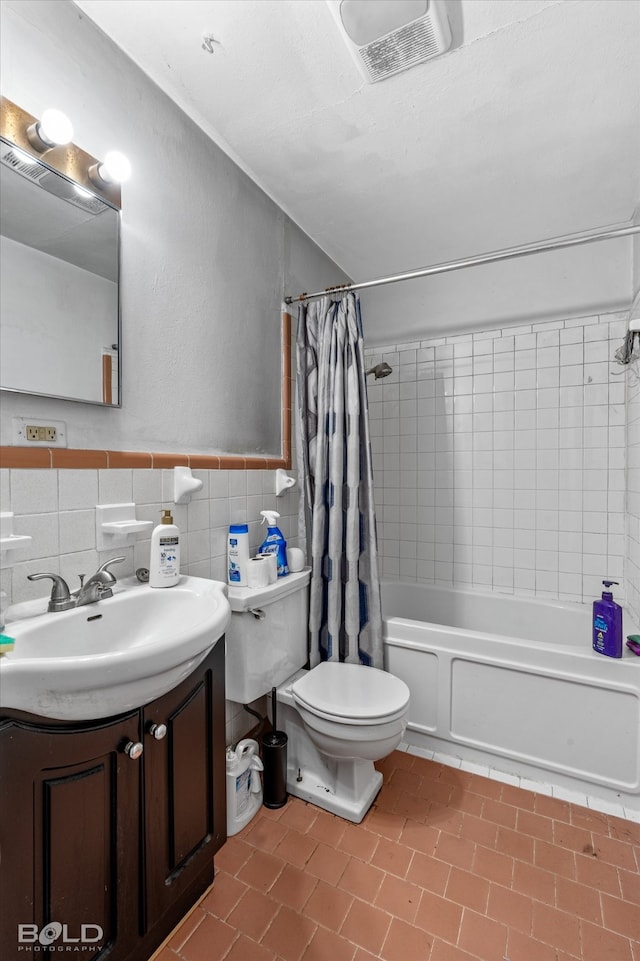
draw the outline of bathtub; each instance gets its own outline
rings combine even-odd
[[[381,585],[386,669],[406,682],[412,694],[405,740],[411,745],[538,782],[542,781],[583,795],[599,797],[640,812],[640,658],[626,649],[622,659],[605,658],[591,650],[591,606],[445,588],[422,584],[387,581]],[[625,616],[625,635],[638,630]]]

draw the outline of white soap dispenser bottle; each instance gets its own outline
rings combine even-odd
[[[180,535],[179,528],[173,522],[171,510],[163,510],[161,522],[152,532],[151,539],[149,570],[149,586],[153,588],[162,588],[174,586],[180,581]]]

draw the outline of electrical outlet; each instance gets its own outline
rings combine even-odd
[[[55,443],[57,436],[57,428],[53,426],[46,426],[26,425],[26,440],[32,442],[36,442],[45,441]]]
[[[67,447],[65,421],[51,421],[45,422],[30,418],[13,418],[13,443],[20,446],[49,447]]]

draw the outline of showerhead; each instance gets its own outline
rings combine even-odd
[[[382,362],[366,371],[366,375],[373,373],[376,379],[380,379],[386,377],[392,373],[392,368],[386,362]]]

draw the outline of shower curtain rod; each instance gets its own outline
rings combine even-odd
[[[283,301],[287,304],[314,299],[333,293],[341,293],[380,286],[437,274],[449,272],[463,268],[516,258],[529,254],[549,251],[632,235],[640,232],[640,224],[626,227],[607,227],[597,233],[585,234],[578,234],[563,238],[556,238],[527,245],[509,248],[456,261],[447,262],[365,282],[337,285],[318,292],[301,294],[297,296],[286,296]]]

